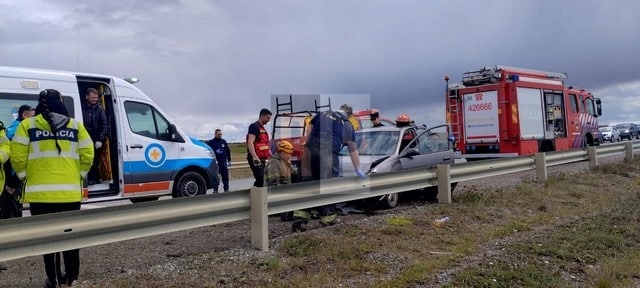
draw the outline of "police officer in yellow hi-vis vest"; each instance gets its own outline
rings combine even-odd
[[[25,182],[22,201],[30,204],[30,209],[32,216],[80,209],[82,197],[83,180],[91,167],[94,155],[93,142],[82,123],[70,117],[60,93],[53,89],[47,89],[40,92],[38,104],[36,108],[36,116],[25,120],[20,123],[11,142],[11,163],[18,177]],[[45,271],[47,276],[46,287],[57,287],[58,284],[70,286],[77,278],[79,273],[79,248],[62,252],[64,260],[65,275],[60,272],[60,253],[44,254]]]
[[[6,135],[6,131],[3,126],[3,129],[0,129],[0,197],[5,197],[9,195],[2,195],[4,189],[3,188],[5,184],[5,178],[4,169],[1,169],[3,164],[8,161],[10,153],[10,144],[9,140]],[[5,262],[0,262],[0,270],[6,270],[7,266]]]

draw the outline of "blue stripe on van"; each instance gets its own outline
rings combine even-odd
[[[125,161],[123,167],[124,165],[124,173],[140,173],[149,172],[172,171],[177,171],[189,166],[197,166],[206,169],[210,166],[213,160],[209,158],[189,158],[187,159],[168,159],[160,166],[156,167],[152,167],[148,165],[145,161]]]
[[[196,139],[192,137],[190,137],[190,139],[195,145],[205,148],[210,149],[210,146],[209,146],[204,142],[200,140]]]

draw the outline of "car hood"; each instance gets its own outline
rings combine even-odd
[[[340,176],[347,177],[356,175],[355,170],[351,162],[351,158],[347,154],[347,156],[339,156],[340,164]],[[371,164],[376,161],[382,158],[389,157],[386,155],[361,155],[359,159],[360,159],[360,167],[366,174],[371,168]]]

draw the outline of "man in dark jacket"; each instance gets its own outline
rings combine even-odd
[[[102,148],[108,135],[109,129],[109,124],[107,120],[105,112],[100,101],[98,91],[94,88],[87,88],[85,96],[86,101],[83,107],[83,113],[84,125],[89,133],[94,144],[94,155],[93,164],[88,174],[88,179],[89,185],[100,183],[101,178],[99,171],[99,164],[102,158]]]
[[[222,180],[224,192],[228,192],[229,188],[229,171],[228,169],[231,163],[231,153],[228,145],[226,140],[222,139],[222,133],[220,129],[216,129],[214,138],[208,141],[207,144],[211,147],[214,152]],[[214,187],[214,192],[218,192],[218,185]]]

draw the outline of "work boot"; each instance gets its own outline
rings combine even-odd
[[[55,280],[53,281],[47,278],[46,283],[45,281],[45,286],[43,287],[48,288],[56,288],[57,286],[57,284]]]
[[[296,219],[292,225],[292,232],[296,233],[300,232],[304,232],[308,229],[306,229],[306,225],[308,221],[299,219]]]
[[[70,277],[65,274],[59,280],[58,278],[58,283],[59,283],[61,287],[68,287],[72,286],[72,283],[78,278],[76,277]]]
[[[337,220],[337,216],[336,214],[332,214],[330,215],[322,216],[320,220],[320,222],[323,227],[335,225]]]

